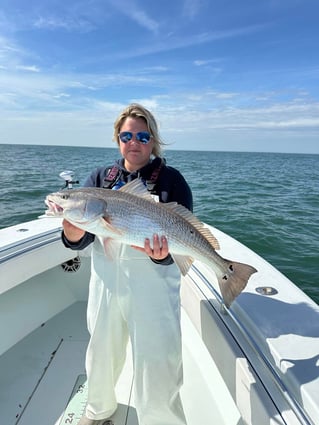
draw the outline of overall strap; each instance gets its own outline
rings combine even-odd
[[[107,189],[111,188],[116,184],[120,177],[122,172],[121,171],[116,165],[113,165],[113,166],[106,169],[102,187]]]
[[[116,185],[120,179],[121,175],[122,175],[122,171],[117,165],[113,165],[113,166],[106,169],[102,187],[109,189]],[[148,191],[153,192],[160,173],[162,168],[166,162],[161,158],[159,163],[153,170],[149,178],[147,179],[142,179],[145,183]]]
[[[152,192],[154,189],[159,176],[161,170],[165,162],[162,158],[160,161],[160,164],[156,167],[154,169],[149,179],[146,180],[146,186],[148,191]]]

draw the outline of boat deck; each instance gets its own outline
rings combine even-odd
[[[221,310],[216,275],[203,265],[195,264],[181,284],[184,381],[181,393],[188,425],[272,425],[319,425],[318,332],[319,307],[267,262],[237,241],[217,230],[212,229],[221,245],[221,256],[254,265],[259,270],[250,280],[244,292],[234,303],[227,315]],[[90,271],[89,251],[74,259],[74,252],[62,247],[60,235],[60,223],[49,220],[37,220],[0,231],[0,314],[0,425],[77,425],[86,403],[85,353],[89,337],[86,326],[86,304]],[[138,425],[132,390],[134,378],[130,351],[128,351],[127,362],[117,386],[118,409],[113,418],[114,425]],[[257,289],[273,289],[275,295],[261,294]]]
[[[51,319],[14,346],[0,357],[0,375],[1,423],[8,425],[56,425],[71,424],[76,425],[84,410],[86,401],[86,386],[84,365],[86,348],[89,336],[86,327],[86,302],[77,302]],[[184,384],[182,390],[182,397],[188,425],[234,424],[238,425],[242,423],[239,413],[219,373],[195,329],[184,311],[182,317],[184,369]],[[127,361],[116,388],[119,407],[112,418],[114,425],[139,425],[132,394],[133,376],[129,343]],[[23,316],[20,321],[23,327]],[[210,382],[216,383],[213,387]]]

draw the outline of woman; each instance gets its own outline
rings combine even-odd
[[[125,362],[126,348],[129,336],[132,344],[134,375],[134,394],[137,413],[140,425],[185,425],[186,423],[179,392],[182,381],[182,360],[180,318],[180,274],[171,257],[167,240],[164,235],[154,235],[152,239],[146,239],[144,248],[121,246],[119,258],[115,261],[108,259],[104,252],[103,241],[91,234],[83,231],[64,221],[62,239],[66,247],[77,250],[84,248],[93,242],[91,274],[87,314],[90,339],[86,356],[86,367],[88,383],[88,400],[86,410],[78,425],[100,425],[116,411],[117,405],[114,388]],[[137,104],[130,104],[120,115],[114,125],[114,138],[117,142],[122,158],[111,167],[101,167],[92,173],[84,185],[90,187],[103,187],[107,189],[117,189],[135,178],[139,178],[144,182],[151,194],[161,202],[177,202],[192,210],[192,196],[190,188],[183,177],[176,169],[167,166],[161,156],[161,143],[155,118],[147,109]]]

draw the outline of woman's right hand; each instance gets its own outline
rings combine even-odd
[[[85,232],[84,230],[80,229],[69,222],[66,220],[64,218],[62,223],[64,234],[67,240],[71,242],[77,242],[84,236]]]

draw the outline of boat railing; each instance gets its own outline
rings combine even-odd
[[[7,244],[4,248],[0,248],[0,264],[31,251],[38,249],[46,245],[56,242],[61,238],[60,234],[60,230],[55,229],[33,236],[29,237],[23,241],[18,241],[15,243],[8,245]]]
[[[267,369],[270,373],[271,379],[285,399],[287,403],[298,419],[301,425],[314,425],[313,421],[309,418],[307,414],[296,398],[291,393],[288,388],[284,383],[278,372],[262,351],[251,333],[247,328],[234,313],[234,312],[226,307],[221,296],[212,284],[199,269],[196,265],[192,264],[192,269],[199,278],[214,296],[218,303],[219,308],[216,308],[216,305],[209,300],[208,301],[215,312],[219,317],[230,332],[232,332],[225,318],[225,317],[230,318],[233,324],[234,324],[253,352]],[[198,287],[196,280],[189,275],[194,284]],[[259,374],[251,363],[251,365],[258,377]]]

